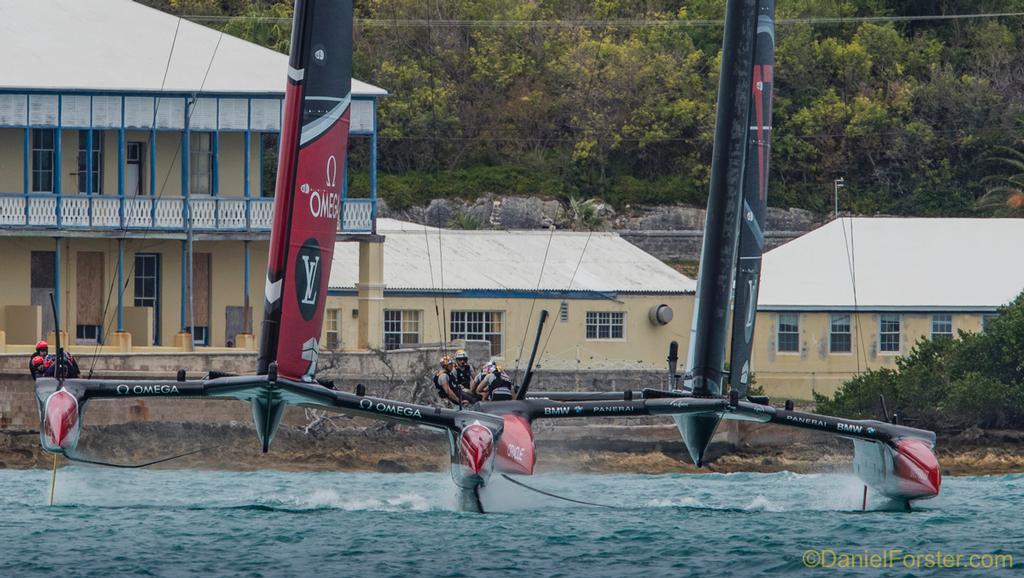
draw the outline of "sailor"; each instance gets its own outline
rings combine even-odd
[[[30,357],[29,366],[30,372],[34,380],[35,379],[41,376],[42,362],[48,355],[48,342],[40,340],[36,345],[35,351]],[[36,364],[36,358],[41,358],[40,363]]]
[[[451,375],[456,385],[465,390],[471,391],[471,386],[473,379],[473,370],[468,361],[468,356],[464,350],[460,349],[456,351],[454,358],[456,364],[452,369]]]
[[[515,398],[515,389],[512,380],[502,367],[492,361],[485,365],[473,382],[473,391],[483,399],[497,401],[510,400]]]
[[[438,396],[451,402],[457,404],[461,404],[461,399],[457,391],[457,387],[452,378],[452,366],[451,359],[447,356],[443,356],[440,360],[440,367],[435,373],[433,377],[433,382]]]
[[[58,379],[69,378],[73,379],[80,377],[81,372],[76,360],[68,351],[62,351],[63,361],[60,365],[60,373],[58,376],[58,366],[56,356],[51,354],[44,359],[44,367],[43,374],[48,377],[57,377]]]
[[[44,357],[37,354],[30,362],[30,369],[33,379],[37,379],[43,376],[44,372]]]

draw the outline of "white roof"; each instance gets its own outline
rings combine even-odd
[[[381,219],[377,231],[384,235],[384,278],[386,290],[456,291],[463,290],[533,291],[575,291],[659,293],[682,293],[695,291],[696,282],[611,232],[563,232],[537,231],[447,230]],[[358,279],[358,244],[341,242],[336,244],[330,282],[330,289],[352,289]]]
[[[226,34],[219,41],[220,32],[128,0],[0,0],[0,76],[0,89],[46,89],[108,91],[247,93],[283,93],[286,85],[288,56]],[[380,96],[388,94],[381,88],[353,79],[353,94]]]
[[[838,310],[855,308],[854,289],[856,285],[856,308],[870,310],[988,310],[1007,303],[1024,290],[1024,267],[1020,266],[1024,244],[1024,219],[874,218],[844,218],[829,223],[765,254],[758,309]]]

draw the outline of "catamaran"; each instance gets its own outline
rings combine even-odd
[[[257,435],[264,452],[269,450],[287,406],[302,406],[443,430],[449,440],[451,471],[464,510],[484,512],[480,491],[493,474],[532,475],[536,461],[533,424],[538,419],[672,416],[694,463],[700,467],[720,421],[743,420],[820,431],[853,441],[853,469],[868,489],[905,503],[938,495],[941,480],[933,433],[885,421],[844,419],[770,405],[767,398],[749,395],[751,349],[764,238],[770,143],[774,52],[774,0],[729,0],[727,5],[709,200],[689,350],[684,372],[678,373],[677,345],[669,346],[670,388],[612,392],[531,392],[532,357],[513,400],[480,402],[465,408],[449,409],[369,396],[361,386],[354,392],[339,391],[321,384],[316,377],[325,301],[341,204],[341,179],[345,171],[351,90],[353,13],[351,0],[297,0],[294,17],[258,365],[254,375],[213,374],[202,380],[186,380],[182,371],[176,380],[100,380],[59,378],[40,378],[36,384],[42,448],[54,454],[75,455],[87,404],[96,399],[128,400],[137,397],[231,399],[250,402]],[[731,333],[728,367],[726,371],[726,343]]]

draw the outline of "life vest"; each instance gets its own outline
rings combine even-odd
[[[488,398],[497,401],[510,400],[515,398],[514,386],[508,374],[503,371],[500,372],[496,371],[491,374],[492,378],[488,385]]]
[[[451,377],[448,371],[444,370],[439,370],[435,372],[432,380],[438,396],[446,400],[449,398],[446,394],[442,385],[439,381],[439,377],[442,375],[448,375],[449,387],[451,387],[452,383]]]
[[[453,379],[454,383],[463,388],[469,389],[472,379],[472,368],[467,364],[464,366],[456,366],[454,370],[450,374]]]

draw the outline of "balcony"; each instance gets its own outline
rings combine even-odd
[[[94,195],[57,195],[45,194],[0,194],[0,227],[49,228],[65,230],[155,230],[171,232],[181,232],[187,230],[186,216],[190,214],[192,231],[259,232],[270,232],[273,216],[273,198],[213,197],[125,197]],[[374,231],[375,199],[343,199],[338,231],[347,234],[370,234]]]

